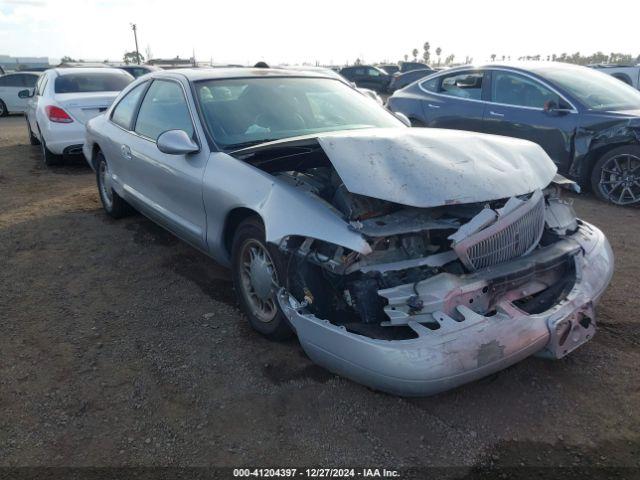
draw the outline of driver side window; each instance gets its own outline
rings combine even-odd
[[[524,76],[509,72],[494,71],[491,92],[491,101],[495,103],[523,107],[543,109],[546,102],[553,101],[557,105],[561,105],[561,100],[558,94],[555,93],[535,80]]]
[[[155,80],[148,90],[140,107],[135,127],[135,132],[154,141],[165,131],[177,129],[185,131],[189,137],[193,137],[194,129],[184,94],[180,85],[174,81],[162,80]]]

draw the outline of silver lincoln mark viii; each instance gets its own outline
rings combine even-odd
[[[106,212],[117,219],[134,208],[230,269],[241,308],[253,328],[273,340],[296,334],[309,357],[323,367],[376,389],[401,395],[429,395],[493,373],[532,355],[561,359],[595,335],[595,306],[612,277],[613,253],[602,231],[579,219],[561,192],[577,185],[556,174],[556,167],[541,147],[529,141],[462,131],[406,128],[406,118],[397,117],[345,83],[317,72],[258,69],[196,69],[152,72],[129,85],[106,112],[88,122],[84,154],[95,172],[100,196]]]

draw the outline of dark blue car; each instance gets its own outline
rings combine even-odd
[[[640,92],[612,77],[589,68],[566,64],[539,62],[518,67],[494,64],[478,67],[466,66],[448,70],[431,75],[395,92],[388,100],[388,108],[407,116],[415,126],[469,130],[528,139],[542,146],[558,167],[559,171],[586,187],[591,187],[596,195],[602,199],[620,205],[640,204]]]

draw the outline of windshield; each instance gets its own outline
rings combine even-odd
[[[369,98],[359,93],[340,81],[324,78],[271,77],[213,80],[196,82],[197,95],[205,121],[217,144],[224,149],[233,149],[273,140],[330,131],[383,127],[398,127],[404,124]]]
[[[111,72],[89,73],[84,73],[74,73],[58,76],[55,81],[55,93],[79,93],[102,92],[111,92],[120,91],[130,83],[134,78],[124,72]]]
[[[538,74],[563,88],[577,98],[589,109],[599,111],[640,109],[640,92],[627,84],[607,74],[585,67],[579,69],[575,68],[567,68],[549,67],[536,70]]]

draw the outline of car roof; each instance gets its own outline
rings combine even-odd
[[[450,68],[437,73],[453,73],[457,71],[468,70],[493,69],[499,68],[520,71],[526,73],[537,73],[541,71],[555,68],[558,69],[573,70],[580,71],[584,66],[562,62],[532,61],[527,62],[495,62],[483,64],[469,64]]]
[[[51,69],[60,76],[71,74],[86,73],[99,73],[112,72],[120,74],[129,75],[126,71],[116,67],[63,67]]]
[[[322,78],[337,79],[333,75],[325,73],[321,71],[297,70],[290,70],[278,68],[259,68],[234,67],[230,68],[189,68],[157,71],[147,74],[154,78],[166,76],[173,77],[180,76],[185,77],[190,81],[195,81],[215,79],[247,78],[252,77],[258,78],[265,77],[303,77]]]
[[[42,75],[43,72],[37,71],[33,71],[26,70],[22,71],[15,71],[6,73],[6,75],[5,76],[21,74],[27,74],[39,76]]]

